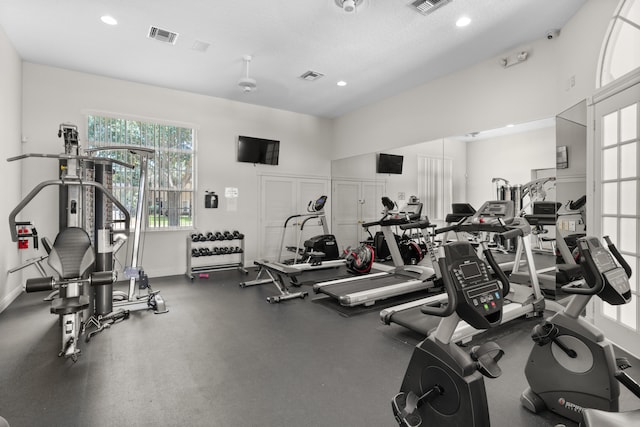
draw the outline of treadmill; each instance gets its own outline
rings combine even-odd
[[[510,292],[505,298],[502,323],[524,316],[541,316],[546,309],[556,312],[562,310],[563,306],[556,302],[545,300],[537,276],[529,236],[531,232],[531,227],[525,219],[514,215],[514,206],[513,201],[501,201],[485,202],[473,216],[457,224],[436,230],[437,234],[449,231],[460,232],[479,232],[498,233],[507,238],[516,238],[524,253],[526,259],[531,285],[521,285],[510,282]],[[446,300],[446,296],[440,295],[436,295],[382,310],[380,314],[381,321],[388,325],[395,323],[420,334],[426,336],[437,326],[439,319],[422,313],[421,308],[424,304],[430,306],[443,304]],[[481,332],[462,322],[457,328],[451,342],[467,342],[476,334]],[[485,241],[479,246],[485,254],[488,249]]]
[[[413,292],[423,291],[434,287],[435,269],[419,265],[404,265],[392,226],[404,230],[420,229],[420,234],[424,235],[424,230],[430,226],[429,220],[420,220],[421,203],[409,204],[401,212],[393,213],[392,211],[396,204],[387,197],[383,197],[382,201],[384,208],[382,220],[363,224],[365,228],[380,225],[388,246],[395,267],[389,271],[333,280],[314,284],[313,289],[316,294],[321,293],[335,299],[343,306],[352,307],[360,305],[372,306],[376,301]],[[427,245],[428,251],[432,244],[427,239],[423,244]]]
[[[532,227],[556,226],[557,211],[562,203],[543,201],[535,201],[533,204],[532,214],[525,214],[524,217]],[[548,255],[552,260],[552,266],[542,269],[537,269],[537,275],[541,288],[545,294],[553,298],[556,298],[556,271],[555,252]],[[516,283],[525,284],[529,284],[529,275],[517,267],[519,264],[515,264],[510,276],[510,280]],[[518,247],[515,260],[519,262],[522,255],[522,248]],[[561,236],[560,232],[556,229],[556,237]]]

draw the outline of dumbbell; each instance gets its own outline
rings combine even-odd
[[[206,256],[208,255],[207,250],[206,248],[199,248],[198,250],[200,254],[200,256]]]
[[[220,248],[216,247],[214,247],[213,250],[213,255],[220,255]]]
[[[207,239],[207,238],[204,234],[200,233],[198,235],[199,241],[206,241]]]
[[[215,240],[224,240],[225,238],[222,233],[221,234],[218,230],[215,234]]]
[[[210,241],[216,240],[215,239],[215,237],[213,233],[212,232],[208,232],[206,235],[206,239]]]
[[[232,233],[228,231],[224,231],[224,238],[227,240],[233,240],[234,238],[233,234]]]
[[[200,253],[198,249],[194,248],[193,247],[191,251],[192,253],[192,257],[199,257],[200,255]]]
[[[191,237],[192,242],[198,242],[199,240],[199,238],[198,233],[192,233],[190,237]]]
[[[234,238],[237,239],[241,240],[244,239],[244,234],[243,234],[236,230],[234,230],[233,233]]]
[[[236,247],[235,250],[236,253],[242,253],[243,251],[244,250],[240,247]]]

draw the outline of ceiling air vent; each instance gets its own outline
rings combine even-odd
[[[422,15],[427,15],[433,12],[439,8],[451,2],[453,0],[416,0],[410,4],[419,11]]]
[[[173,32],[156,27],[152,26],[149,31],[148,37],[159,41],[169,43],[174,45],[178,37],[178,33]]]
[[[310,70],[306,72],[299,76],[299,78],[300,78],[307,81],[313,81],[318,79],[324,76],[324,74]]]

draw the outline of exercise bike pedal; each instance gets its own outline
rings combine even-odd
[[[483,375],[489,378],[497,378],[503,373],[497,363],[505,353],[496,343],[490,341],[481,345],[472,347],[470,352],[470,356],[476,363],[477,370]]]
[[[392,399],[392,407],[395,419],[401,427],[418,427],[422,425],[422,420],[419,414],[415,413],[420,399],[412,391],[407,395],[405,392],[400,392]]]

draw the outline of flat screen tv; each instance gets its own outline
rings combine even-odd
[[[377,173],[386,174],[402,174],[403,164],[403,156],[390,154],[381,153],[378,155],[377,168]]]
[[[273,165],[278,165],[279,155],[279,147],[280,141],[244,136],[238,136],[237,153],[237,161],[242,162],[255,163]]]

